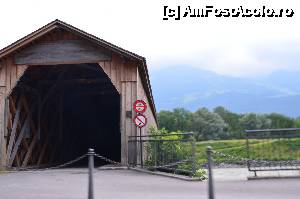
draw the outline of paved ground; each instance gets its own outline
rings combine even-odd
[[[254,175],[254,173],[248,171],[248,168],[216,168],[218,169],[214,169],[214,176],[217,181],[223,181],[242,180],[247,180],[248,177],[253,177]],[[258,177],[285,177],[294,176],[292,177],[298,176],[300,181],[300,171],[298,170],[294,170],[289,171],[287,170],[285,171],[271,171],[257,172]]]
[[[95,199],[175,199],[196,199],[207,198],[206,190],[207,186],[206,182],[189,182],[171,178],[151,175],[129,170],[121,170],[113,171],[112,170],[95,171]],[[30,172],[22,172],[3,174],[0,175],[0,198],[3,199],[87,199],[87,174],[85,170],[81,169],[65,169],[61,170]],[[216,198],[223,199],[248,199],[252,198],[259,199],[283,199],[293,199],[299,198],[300,192],[300,179],[254,180],[256,181],[247,181],[243,179],[234,179],[230,181],[224,181],[224,178],[217,179],[215,184],[216,190]]]

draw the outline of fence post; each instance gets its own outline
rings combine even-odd
[[[154,162],[155,166],[155,170],[157,166],[157,141],[154,141],[154,160],[155,164]]]
[[[192,172],[194,176],[196,172],[196,160],[197,162],[196,157],[196,145],[195,140],[193,137],[192,144]]]
[[[93,182],[93,178],[94,162],[94,156],[95,154],[94,149],[89,148],[88,151],[88,160],[89,174],[88,191],[88,199],[94,199],[94,195]]]
[[[213,179],[212,167],[213,165],[213,160],[212,158],[213,150],[211,146],[208,146],[206,149],[207,158],[208,162],[208,189],[209,199],[213,199],[215,198],[214,195],[214,189],[213,184],[214,186]]]

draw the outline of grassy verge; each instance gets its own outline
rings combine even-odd
[[[285,160],[300,160],[300,138],[293,138],[291,139],[273,139],[259,140],[255,139],[249,140],[249,151],[250,159],[261,160],[270,160],[274,161]],[[196,150],[198,163],[205,163],[206,161],[205,150],[207,146],[211,146],[214,150],[222,153],[229,156],[226,157],[218,156],[215,157],[215,161],[220,163],[223,162],[229,162],[234,163],[244,158],[248,158],[246,144],[246,140],[220,140],[216,141],[211,141],[197,142],[197,146]],[[235,158],[230,158],[230,156]]]

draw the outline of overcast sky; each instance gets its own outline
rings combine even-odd
[[[119,1],[113,0],[74,0],[70,1],[56,0],[47,1],[35,0],[18,1],[14,0],[1,1],[0,24],[0,49],[57,18],[117,45],[141,55],[147,58],[149,70],[158,70],[163,67],[179,65],[187,65],[197,67],[230,76],[253,76],[269,74],[279,70],[300,70],[300,60],[299,56],[300,48],[300,0],[251,0],[247,1],[239,0],[212,0],[208,1],[198,0],[123,0]],[[217,18],[211,17],[207,18],[162,21],[164,4],[171,7],[179,5],[184,6],[190,5],[199,8],[209,5],[220,8],[232,8],[240,6],[248,6],[252,8],[259,8],[264,5],[271,8],[292,8],[296,14],[291,18]]]

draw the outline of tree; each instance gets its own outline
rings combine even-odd
[[[249,129],[260,129],[279,128],[283,128],[300,127],[300,118],[291,118],[278,113],[266,114],[258,114],[254,113],[238,114],[231,112],[223,107],[220,106],[215,108],[212,112],[205,108],[200,108],[194,113],[182,108],[177,108],[171,111],[160,111],[158,114],[158,120],[161,128],[165,128],[168,132],[175,132],[179,131],[183,132],[192,131],[196,133],[197,140],[218,139],[224,139],[243,138],[244,134],[243,131]]]
[[[271,128],[290,128],[294,126],[294,121],[293,119],[288,117],[281,114],[276,113],[272,113],[267,115],[266,115],[272,122]]]
[[[299,128],[300,128],[300,118],[298,118],[294,120],[294,127]]]
[[[221,106],[217,106],[219,107],[214,108],[214,113],[217,113],[224,121],[227,125],[227,127],[223,130],[227,132],[228,136],[228,138],[243,138],[244,136],[243,131],[240,124],[239,119],[241,116],[238,114],[231,112],[223,107]]]
[[[171,111],[167,111],[163,110],[158,113],[158,121],[160,128],[164,128],[168,130],[169,131],[174,131],[175,127],[174,126],[175,117],[174,119],[173,112]]]
[[[270,128],[272,124],[272,120],[270,119],[265,115],[261,115],[253,113],[246,113],[248,114],[244,114],[239,120],[239,121],[241,125],[244,130],[262,129],[265,129]]]
[[[193,115],[192,128],[193,130],[196,134],[196,139],[198,140],[219,139],[223,137],[224,135],[224,129],[226,125],[224,121],[218,114],[210,112],[208,109],[204,108],[199,108]]]
[[[178,108],[171,111],[160,111],[158,114],[158,118],[160,127],[163,128],[164,128],[169,131],[190,131],[192,118],[192,113],[182,108]]]

